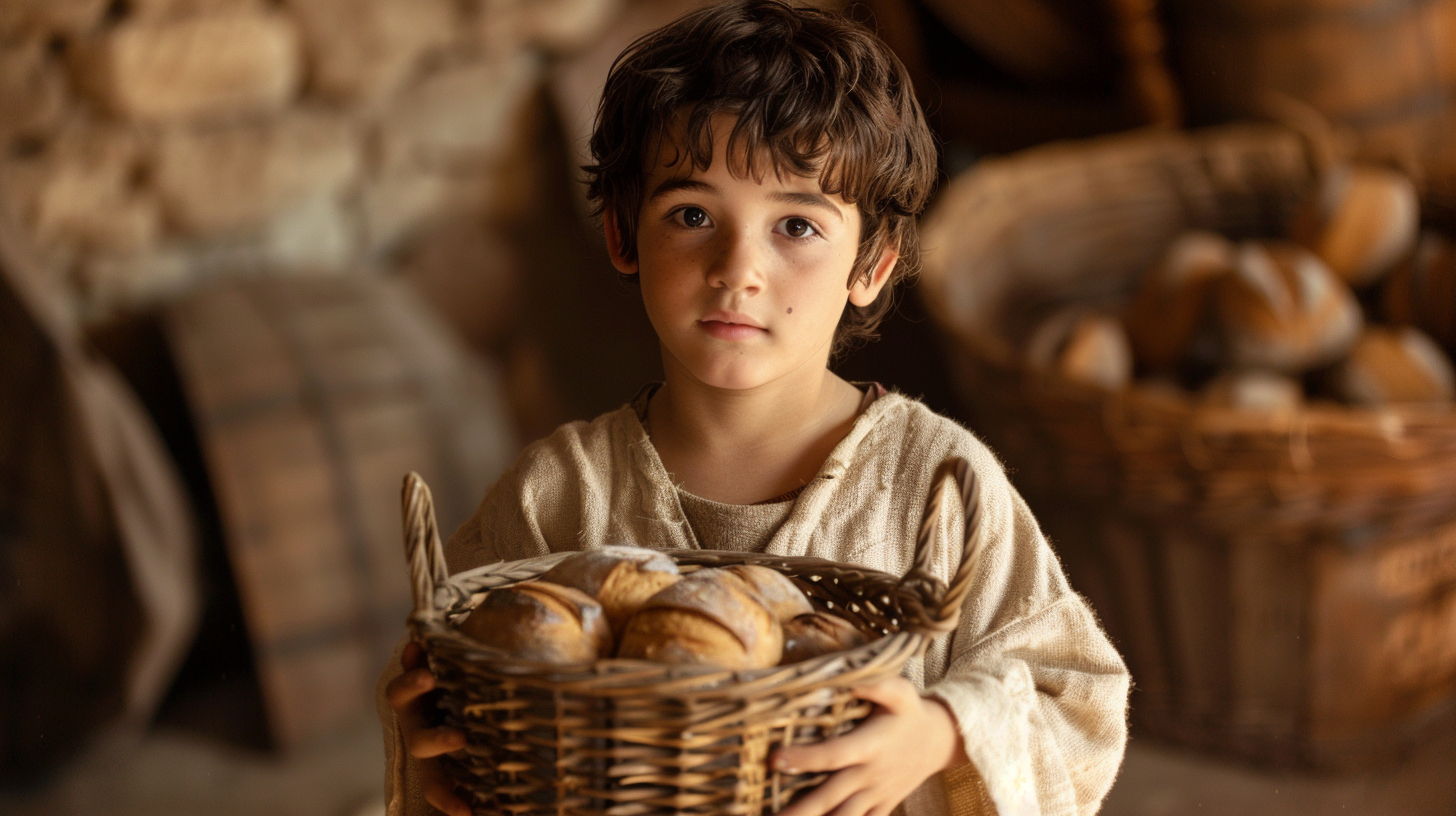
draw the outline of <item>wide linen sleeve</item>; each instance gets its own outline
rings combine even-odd
[[[1101,629],[1087,603],[1068,586],[1059,562],[1025,503],[1010,484],[995,459],[982,449],[972,460],[982,484],[982,532],[985,547],[957,628],[947,643],[939,643],[925,656],[927,693],[945,702],[956,718],[968,757],[984,786],[984,793],[1001,816],[1095,814],[1114,781],[1123,757],[1127,735],[1126,716],[1130,677],[1119,655]],[[941,559],[948,574],[958,561],[962,519],[957,515],[945,528],[945,540],[957,542]],[[957,802],[956,791],[947,790],[949,802]]]

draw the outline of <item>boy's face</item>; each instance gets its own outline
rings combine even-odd
[[[714,123],[714,158],[708,170],[696,170],[687,159],[671,164],[676,152],[669,146],[647,177],[638,225],[636,261],[624,260],[612,218],[604,225],[615,267],[624,274],[639,274],[645,306],[663,349],[665,367],[689,375],[707,385],[728,389],[749,389],[798,375],[822,377],[840,317],[848,301],[864,307],[876,298],[897,258],[893,250],[882,253],[868,281],[847,285],[858,248],[861,220],[858,208],[837,195],[824,194],[817,180],[789,175],[780,179],[768,167],[761,180],[733,175],[724,151],[733,121],[725,117]]]

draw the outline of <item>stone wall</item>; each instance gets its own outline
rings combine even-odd
[[[3,0],[0,7],[0,196],[41,250],[47,274],[71,294],[80,318],[90,320],[165,297],[211,276],[273,270],[313,273],[391,265],[413,238],[448,221],[505,222],[531,205],[536,148],[531,126],[542,105],[541,87],[551,58],[578,50],[613,20],[621,0]]]

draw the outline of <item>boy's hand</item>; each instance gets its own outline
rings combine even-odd
[[[912,683],[898,677],[853,690],[856,697],[876,704],[876,711],[849,734],[817,744],[781,748],[774,759],[774,769],[791,773],[834,772],[825,782],[781,812],[780,816],[819,816],[833,812],[834,816],[886,816],[932,774],[967,761],[956,725],[950,711],[935,699],[921,697]]]
[[[453,728],[426,728],[421,697],[435,688],[436,678],[424,665],[423,651],[418,643],[410,642],[402,652],[401,662],[405,672],[386,685],[386,698],[395,715],[406,749],[411,757],[420,760],[417,765],[425,798],[429,804],[451,816],[471,816],[471,810],[461,798],[456,795],[441,766],[433,758],[466,747],[465,733]]]

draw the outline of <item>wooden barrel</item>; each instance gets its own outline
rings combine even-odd
[[[870,12],[878,35],[892,48],[907,68],[932,128],[950,144],[983,153],[1005,152],[1052,140],[1121,131],[1150,123],[1146,103],[1129,81],[1118,13],[1103,3],[1081,3],[1064,0],[1028,0],[1024,2],[929,0],[867,0],[863,5]]]
[[[1306,103],[1355,136],[1357,153],[1367,158],[1395,163],[1436,189],[1451,185],[1442,179],[1456,170],[1456,148],[1447,144],[1454,131],[1448,99],[1456,83],[1456,0],[1166,0],[1169,49],[1190,123],[1205,124],[1270,114],[1269,94],[1280,94]]]
[[[922,0],[926,9],[962,41],[975,48],[1000,69],[1031,86],[1061,88],[1086,83],[1089,73],[1112,71],[1116,61],[1116,51],[1103,4],[1061,0]]]
[[[285,749],[333,729],[373,707],[374,681],[403,633],[411,595],[399,552],[399,489],[404,473],[417,470],[435,485],[442,530],[449,531],[465,520],[516,449],[494,372],[464,349],[402,284],[368,274],[307,279],[261,278],[201,290],[170,307],[164,323],[197,430],[239,594],[273,740]]]

